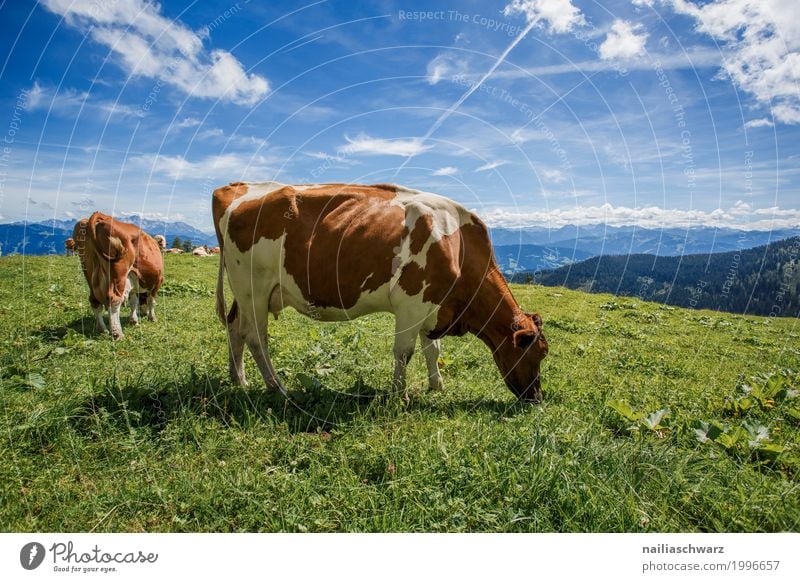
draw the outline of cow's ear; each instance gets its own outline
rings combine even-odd
[[[513,335],[513,343],[516,348],[526,348],[533,344],[538,334],[532,330],[518,330]]]
[[[541,329],[543,325],[543,321],[541,316],[540,314],[535,312],[536,313],[526,313],[527,316],[531,318],[536,326]]]

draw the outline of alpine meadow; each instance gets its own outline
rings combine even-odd
[[[677,308],[628,298],[531,285],[511,286],[522,307],[542,311],[551,354],[543,361],[543,404],[533,406],[517,402],[504,384],[487,348],[473,336],[443,339],[441,361],[444,390],[428,391],[424,360],[419,353],[410,361],[408,405],[391,390],[393,324],[389,315],[371,315],[349,323],[315,323],[289,309],[270,325],[272,360],[289,391],[288,398],[266,390],[249,355],[245,358],[251,386],[233,386],[228,378],[226,334],[214,313],[214,289],[219,257],[165,256],[165,282],[159,297],[158,320],[133,327],[123,318],[124,341],[95,333],[77,256],[17,256],[0,258],[1,417],[0,498],[5,531],[141,532],[253,531],[724,532],[797,531],[800,517],[800,338],[796,319],[755,317]]]

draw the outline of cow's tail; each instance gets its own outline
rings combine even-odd
[[[225,257],[224,251],[221,247],[216,292],[216,309],[218,317],[223,326],[227,326],[226,306],[226,302],[224,293]]]

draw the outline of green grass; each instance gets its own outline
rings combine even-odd
[[[214,313],[213,289],[218,259],[166,256],[167,285],[157,309],[160,320],[135,329],[123,323],[126,339],[116,343],[95,334],[76,257],[0,258],[0,520],[5,531],[797,531],[800,520],[800,377],[800,341],[796,321],[667,308],[634,300],[541,287],[513,287],[522,306],[542,312],[551,351],[543,366],[545,402],[538,406],[517,404],[502,382],[487,349],[473,337],[443,339],[445,391],[427,393],[422,358],[416,355],[409,372],[411,404],[390,393],[392,316],[378,315],[342,324],[317,324],[289,310],[270,325],[273,359],[290,391],[290,399],[266,392],[248,355],[249,388],[232,387],[227,378],[226,339]]]

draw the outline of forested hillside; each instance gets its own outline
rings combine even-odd
[[[800,236],[751,249],[717,254],[703,254],[669,257],[639,254],[627,256],[610,256],[594,257],[581,262],[535,275],[535,282],[550,286],[563,286],[573,289],[638,297],[645,300],[685,307],[710,309],[749,314],[797,317],[800,311]]]

